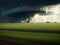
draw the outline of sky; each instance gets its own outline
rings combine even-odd
[[[34,10],[39,10],[41,8],[39,7],[52,5],[59,4],[60,2],[60,0],[0,0],[0,16],[0,21],[1,19],[1,18],[5,18],[3,17],[1,17],[2,16],[6,15],[7,18],[7,15],[13,14],[12,15],[15,13],[21,12],[24,11],[32,11],[32,9],[29,8],[31,7],[32,8],[36,8]],[[17,17],[18,14],[17,13],[15,17],[13,15],[14,19],[16,17]],[[58,13],[58,17],[60,17],[59,15],[60,13]],[[24,7],[25,7],[25,8],[24,9]]]
[[[57,4],[60,3],[60,1],[59,0],[30,0],[28,1],[28,0],[2,0],[0,1],[0,13],[4,13],[4,12],[11,12],[12,10],[15,11],[18,8],[18,11],[19,9],[22,10],[23,7],[27,6],[29,8],[29,7],[41,7],[41,6],[45,6],[45,5],[53,5],[53,4]],[[21,9],[20,8],[21,8]]]
[[[30,20],[30,24],[32,21],[33,23],[46,22],[60,22],[60,16],[59,18],[60,14],[60,4],[57,4],[53,5],[45,6],[39,9],[46,12],[44,13],[46,14],[41,13],[43,14],[39,13],[34,14],[33,18]]]
[[[60,0],[0,0],[0,9],[12,8],[22,6],[28,5],[26,6],[35,6],[48,5],[60,3]]]

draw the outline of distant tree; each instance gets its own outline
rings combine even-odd
[[[46,23],[50,23],[48,20]]]
[[[57,23],[56,20],[55,23]]]

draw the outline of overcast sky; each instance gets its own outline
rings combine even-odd
[[[12,13],[17,9],[19,9],[24,6],[29,6],[27,7],[31,6],[29,7],[35,7],[33,6],[38,7],[50,5],[59,4],[60,2],[60,0],[0,0],[0,14],[1,16],[3,12],[5,14],[7,12],[11,13],[9,12],[14,11]],[[60,13],[57,14],[59,15]],[[22,10],[22,9],[21,8],[21,10]],[[58,17],[59,17],[59,16],[58,16]]]
[[[23,6],[26,5],[30,6],[34,6],[47,5],[60,3],[60,0],[0,0],[0,9],[6,8],[10,8],[23,5]]]

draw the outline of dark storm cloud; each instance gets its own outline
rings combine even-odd
[[[2,2],[11,3],[31,3],[29,4],[34,3],[38,4],[37,3],[37,2],[40,3],[60,3],[59,1],[60,1],[60,0],[4,0],[0,0],[1,4]]]
[[[53,4],[60,3],[60,0],[0,0],[0,8],[10,8],[18,6],[23,6],[21,5],[26,6],[24,5],[31,6],[38,6],[45,5],[49,5]]]
[[[18,8],[20,10],[18,7],[22,8],[21,7],[23,8],[25,6],[29,7],[27,9],[29,8],[30,6],[31,8],[34,7],[34,6],[38,8],[38,7],[45,6],[45,5],[52,5],[52,4],[57,4],[57,3],[60,3],[60,0],[0,0],[0,8],[1,10],[0,11],[4,13],[5,12],[5,13],[11,13],[11,12],[14,13],[14,12],[11,11],[15,11],[16,12],[16,9],[15,8]],[[23,10],[23,9],[20,9]],[[4,10],[3,10],[4,9]],[[25,9],[24,10],[25,10]]]
[[[0,0],[0,6],[5,7],[3,6],[7,6],[8,7],[13,5],[14,7],[16,4],[21,5],[34,6],[45,5],[49,5],[53,4],[60,3],[60,0]]]
[[[25,15],[25,14],[28,15],[29,15],[23,12],[23,13],[20,14],[20,11],[25,11],[25,8],[24,7],[26,6],[27,7],[26,10],[28,10],[29,7],[31,7],[31,8],[39,9],[39,7],[41,7],[41,6],[46,6],[46,5],[53,5],[53,4],[57,4],[60,3],[60,0],[0,0],[0,16],[1,18],[0,19],[3,18],[3,19],[8,19],[8,18],[11,19],[11,20],[14,19],[15,21],[16,17],[21,17],[22,16],[22,17],[26,17],[26,16],[22,16],[22,15]],[[3,14],[7,16],[4,16],[2,17],[1,14]],[[28,12],[29,14],[33,12]],[[7,13],[9,16],[6,15]],[[16,10],[19,10],[16,12]],[[24,10],[22,8],[24,8]],[[7,17],[9,17],[7,18]],[[19,13],[18,12],[19,12]],[[11,15],[11,16],[10,16]]]
[[[60,0],[0,0],[0,13],[2,13],[2,12],[10,12],[13,11],[13,10],[15,11],[16,9],[15,8],[17,8],[20,7],[21,8],[22,7],[23,8],[25,6],[29,7],[27,9],[30,7],[31,7],[31,8],[35,6],[36,7],[38,8],[38,7],[45,6],[45,5],[52,5],[52,4],[57,4],[57,3],[60,3]],[[11,9],[11,10],[10,10]],[[15,10],[14,10],[15,9]]]

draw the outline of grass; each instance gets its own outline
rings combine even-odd
[[[44,31],[47,30],[47,31],[58,31],[59,32],[60,31],[60,23],[0,23],[0,35],[4,36],[13,37],[14,38],[26,39],[26,40],[35,40],[36,41],[52,42],[53,43],[53,42],[56,43],[56,42],[59,43],[60,42],[60,33],[47,33],[47,32],[45,33],[44,32],[41,32],[41,33],[39,32],[38,34],[37,32],[24,32],[24,31],[15,31],[15,29],[18,30],[18,29],[21,30],[22,29],[22,30],[34,30],[35,31],[35,30],[44,30]],[[14,31],[12,31],[14,29]],[[8,29],[10,29],[8,30]],[[7,29],[7,30],[6,29]],[[11,29],[12,29],[12,30]]]
[[[30,30],[28,29],[37,30],[60,30],[60,23],[0,23],[0,29],[23,29],[27,30],[25,29]]]
[[[29,32],[22,32],[14,31],[10,31],[0,30],[0,35],[5,36],[7,36],[17,38],[28,39],[38,41],[36,40],[40,41],[51,42],[60,42],[60,34],[47,33],[41,33]]]

